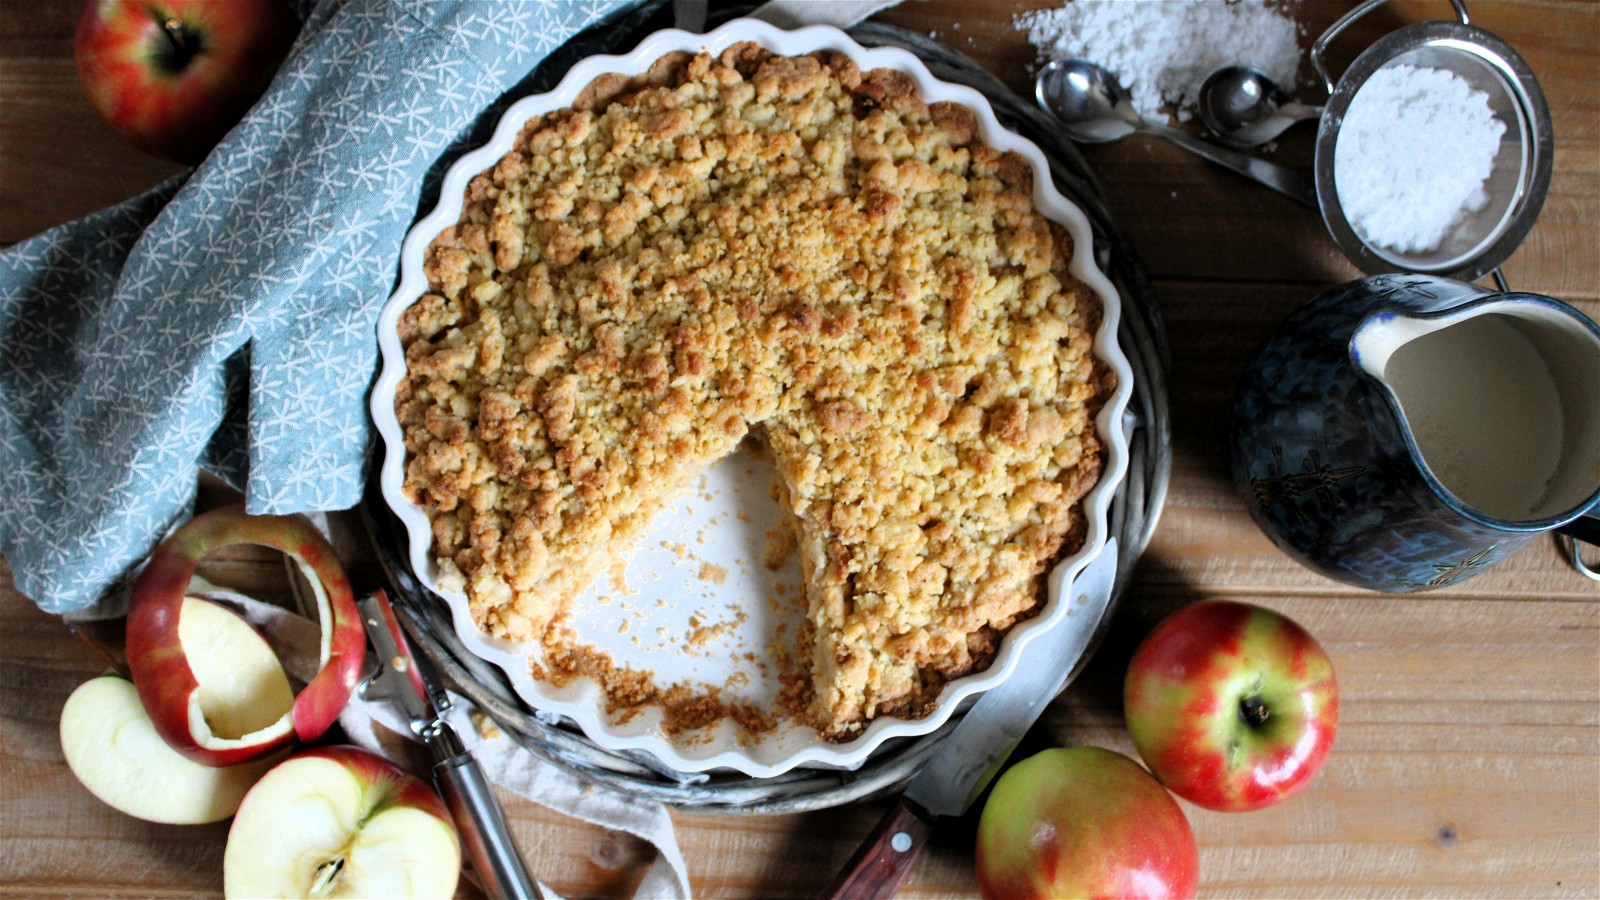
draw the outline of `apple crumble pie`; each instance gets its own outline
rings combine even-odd
[[[395,398],[407,450],[405,493],[430,515],[435,556],[447,584],[465,592],[478,625],[504,639],[548,641],[574,598],[642,534],[650,518],[754,430],[773,451],[798,540],[810,621],[811,722],[831,739],[848,739],[875,715],[924,715],[947,680],[986,666],[1006,628],[1038,611],[1049,566],[1083,539],[1080,499],[1098,477],[1102,451],[1092,423],[1112,380],[1090,353],[1100,301],[1067,273],[1072,241],[1031,204],[1032,171],[1024,159],[982,143],[973,112],[957,103],[923,103],[904,73],[861,69],[838,53],[785,58],[744,43],[716,55],[670,54],[638,78],[610,75],[592,82],[573,106],[528,121],[511,151],[469,184],[461,219],[432,241],[425,268],[431,287],[400,318],[408,369]]]

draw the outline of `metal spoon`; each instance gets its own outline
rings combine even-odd
[[[1319,208],[1311,176],[1236,151],[1212,145],[1186,132],[1144,119],[1133,107],[1126,91],[1109,71],[1093,63],[1082,60],[1056,60],[1043,67],[1036,77],[1035,92],[1038,105],[1054,116],[1072,139],[1081,143],[1100,143],[1116,140],[1138,131],[1159,136],[1189,151],[1274,189],[1314,209]]]
[[[1220,142],[1236,148],[1252,147],[1271,141],[1297,122],[1321,117],[1322,107],[1303,104],[1291,99],[1286,92],[1262,72],[1245,66],[1231,66],[1217,70],[1206,79],[1199,91],[1198,112],[1203,123]]]

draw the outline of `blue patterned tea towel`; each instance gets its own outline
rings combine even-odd
[[[47,231],[0,253],[0,545],[19,589],[51,612],[77,612],[93,605],[190,509],[199,466],[205,465],[245,489],[249,510],[260,513],[347,508],[362,497],[369,429],[364,399],[377,361],[373,323],[393,283],[400,242],[414,218],[425,178],[496,99],[569,37],[633,5],[633,0],[553,0],[546,2],[323,0],[312,7],[297,43],[265,96],[199,167],[113,209]]]

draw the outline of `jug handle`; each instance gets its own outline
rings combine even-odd
[[[1579,541],[1600,547],[1600,511],[1590,511],[1554,529],[1562,538],[1573,566],[1583,575],[1593,580],[1600,581],[1600,573],[1583,559],[1579,546]]]

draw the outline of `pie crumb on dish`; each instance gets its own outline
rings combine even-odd
[[[399,318],[407,368],[394,400],[407,451],[404,494],[427,513],[443,585],[465,592],[476,623],[497,637],[546,645],[538,677],[605,676],[647,695],[652,690],[610,662],[576,656],[563,621],[575,599],[628,551],[657,511],[691,488],[703,471],[753,434],[771,451],[803,571],[808,627],[792,649],[807,677],[783,690],[827,739],[848,740],[876,716],[924,716],[946,681],[986,667],[1008,627],[1039,612],[1049,567],[1084,539],[1081,499],[1098,478],[1103,448],[1092,423],[1114,380],[1090,352],[1101,301],[1068,273],[1072,240],[1032,205],[1032,170],[1022,157],[984,145],[968,107],[920,101],[909,76],[890,69],[863,71],[841,53],[783,57],[744,42],[715,55],[668,54],[641,77],[602,76],[570,107],[529,120],[509,153],[469,183],[461,219],[434,238],[425,258],[429,289]],[[768,723],[769,712],[742,710],[751,728]],[[686,720],[709,711],[680,702]]]

